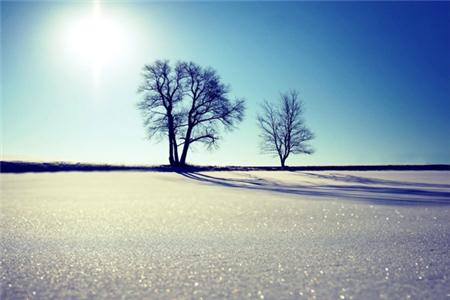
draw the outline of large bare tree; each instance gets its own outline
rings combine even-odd
[[[314,134],[306,127],[303,115],[303,104],[300,99],[297,91],[293,90],[286,93],[281,93],[278,103],[271,103],[265,100],[262,106],[262,112],[257,117],[258,123],[261,130],[260,136],[262,139],[261,148],[263,152],[277,155],[283,168],[287,165],[285,163],[290,154],[312,154],[313,150],[308,142],[314,138]]]
[[[208,149],[217,146],[221,129],[232,130],[243,118],[245,109],[244,100],[240,99],[231,100],[229,96],[230,87],[222,83],[220,78],[215,70],[211,68],[204,68],[192,62],[178,62],[172,69],[168,61],[158,61],[152,64],[144,66],[143,73],[144,80],[137,92],[143,94],[143,99],[137,104],[144,116],[144,123],[150,136],[167,137],[169,146],[169,161],[172,166],[186,166],[187,153],[191,145],[196,142],[203,143]]]
[[[172,166],[179,161],[175,135],[177,123],[175,117],[175,105],[183,100],[183,85],[184,71],[181,65],[172,70],[167,61],[158,61],[152,64],[144,66],[143,73],[144,81],[137,91],[144,94],[144,99],[137,104],[144,117],[144,123],[147,129],[150,138],[156,135],[167,135],[169,143],[169,161]]]

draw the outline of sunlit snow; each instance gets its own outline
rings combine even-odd
[[[442,299],[450,296],[450,172],[279,172],[247,172],[158,173],[154,172],[90,172],[23,174],[1,174],[1,299],[119,298],[146,299],[170,298],[183,299],[199,298],[304,299]]]

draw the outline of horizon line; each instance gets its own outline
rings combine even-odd
[[[39,162],[14,160],[0,160],[0,173],[56,172],[73,171],[142,171],[165,172],[188,172],[211,171],[450,171],[450,164],[395,164],[343,165],[312,165],[302,166],[296,165],[283,168],[280,166],[255,166],[233,165],[224,166],[210,165],[188,165],[184,167],[174,167],[166,164],[154,165],[111,164],[74,162]]]

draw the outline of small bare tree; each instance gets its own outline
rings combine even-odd
[[[305,122],[303,118],[303,104],[298,95],[297,91],[294,90],[280,95],[280,100],[277,104],[266,101],[262,104],[262,113],[258,115],[257,119],[261,132],[260,136],[262,139],[261,148],[263,152],[278,155],[282,167],[285,168],[285,163],[290,154],[298,154],[303,153],[308,154],[312,154],[313,150],[308,142],[314,138],[314,134],[305,126]]]
[[[144,124],[147,128],[149,137],[157,135],[168,138],[169,144],[169,161],[172,166],[185,166],[189,147],[196,142],[202,143],[209,148],[216,146],[220,136],[220,129],[232,130],[243,119],[245,108],[245,103],[243,99],[231,100],[229,96],[230,88],[222,82],[215,70],[211,68],[204,68],[192,62],[178,62],[172,69],[168,61],[157,61],[152,64],[144,66],[143,73],[144,80],[138,91],[145,97],[137,104],[144,117]]]

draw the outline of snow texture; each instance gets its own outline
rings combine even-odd
[[[205,299],[224,298],[245,299],[449,299],[450,293],[450,172],[407,171],[399,172],[281,172],[255,171],[250,172],[159,173],[155,172],[85,172],[9,174],[1,174],[1,299],[118,299]]]

